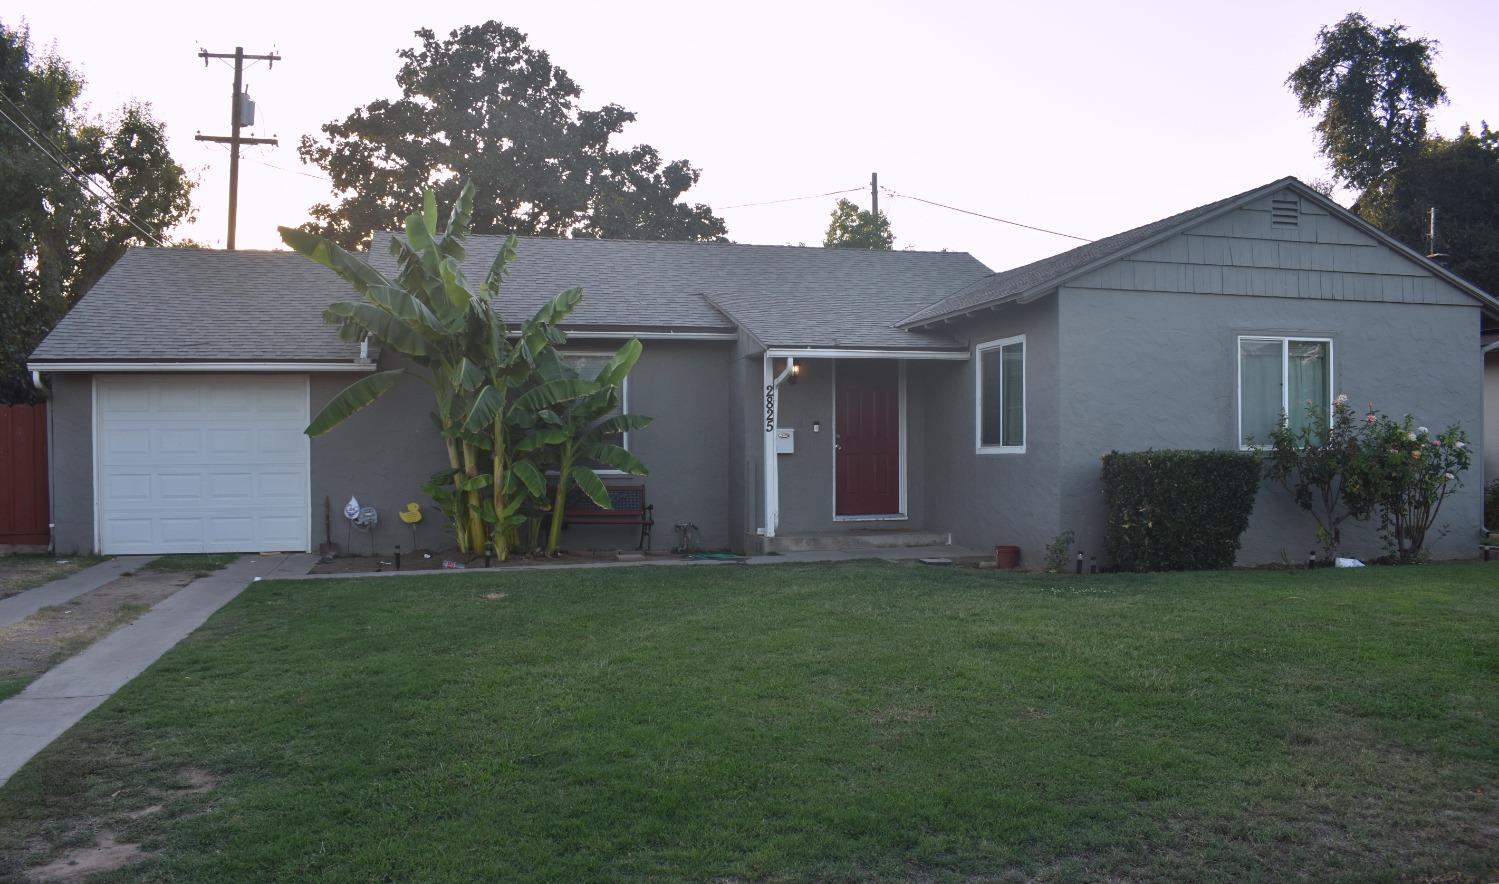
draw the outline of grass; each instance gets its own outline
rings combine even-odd
[[[1042,577],[885,563],[608,569],[256,584],[0,788],[0,877],[54,857],[58,845],[90,843],[100,829],[144,847],[148,860],[99,880],[321,880],[912,879],[1381,880],[1494,878],[1499,851],[1499,566],[1472,564],[1337,571]],[[216,779],[208,791],[187,792],[183,782],[206,771]]]
[[[37,673],[14,674],[0,675],[0,702],[21,692],[37,677]]]
[[[54,554],[0,554],[0,600],[47,583],[104,561],[105,557],[92,555],[72,556],[61,556]]]
[[[205,576],[209,572],[222,569],[240,557],[236,554],[169,554],[160,556],[144,565],[144,570],[200,572],[199,576]]]

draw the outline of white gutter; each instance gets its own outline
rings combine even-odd
[[[561,330],[571,339],[623,339],[636,338],[642,340],[680,340],[703,341],[734,341],[738,339],[738,332],[634,332],[626,330],[616,331],[577,331],[564,328]]]
[[[767,349],[767,356],[778,358],[875,358],[966,361],[971,357],[967,351],[931,350],[897,350],[775,347]]]
[[[378,367],[373,362],[119,362],[28,363],[26,367],[33,372],[83,372],[92,373],[115,372],[373,372]]]
[[[763,531],[764,538],[774,538],[779,520],[779,497],[778,464],[776,450],[776,431],[778,427],[778,391],[783,382],[792,374],[795,364],[794,358],[788,356],[785,368],[779,375],[772,378],[772,357],[768,354],[762,358],[764,378],[766,382],[764,406],[764,443],[763,447],[764,465],[763,473],[764,479],[765,520]]]

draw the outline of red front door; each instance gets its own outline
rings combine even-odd
[[[894,361],[856,359],[838,361],[836,367],[836,476],[835,509],[837,515],[891,515],[900,513],[900,414],[898,366]]]

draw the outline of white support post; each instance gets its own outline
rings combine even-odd
[[[779,415],[779,386],[792,374],[795,363],[794,358],[788,356],[785,369],[778,375],[773,375],[773,360],[768,352],[763,356],[764,401],[763,405],[764,453],[764,489],[765,513],[764,536],[769,539],[775,536],[779,520],[779,497],[778,464],[776,448],[776,432]]]

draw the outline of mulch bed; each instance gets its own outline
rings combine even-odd
[[[632,550],[600,549],[579,551],[560,551],[557,556],[531,555],[513,555],[506,561],[491,559],[489,567],[493,569],[522,566],[595,563],[628,560],[640,555],[653,560],[676,558],[680,556],[664,551],[641,553]],[[439,552],[419,550],[402,552],[399,571],[421,571],[438,570],[456,566],[468,570],[485,568],[484,556],[450,550]],[[311,573],[365,573],[397,570],[394,555],[387,554],[374,556],[340,556],[319,562],[311,569]]]

